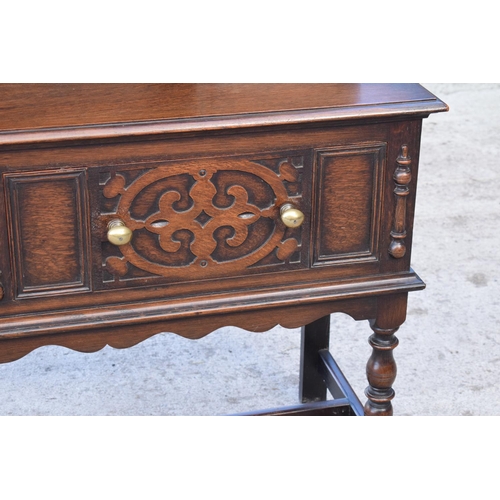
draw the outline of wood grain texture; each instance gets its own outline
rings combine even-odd
[[[406,236],[406,199],[410,192],[409,185],[411,181],[411,172],[410,167],[412,162],[408,152],[408,146],[404,144],[401,148],[401,152],[397,159],[397,165],[393,177],[396,185],[394,189],[395,199],[395,207],[394,224],[391,233],[391,243],[389,247],[389,253],[395,258],[402,258],[406,252],[406,245],[404,240]]]
[[[376,254],[381,216],[380,204],[383,186],[382,181],[385,169],[385,144],[360,144],[355,146],[333,148],[329,150],[322,150],[317,153],[315,193],[316,197],[313,260],[315,266],[364,259],[374,260],[378,258]]]
[[[365,405],[365,415],[372,416],[389,416],[393,414],[392,400],[396,394],[392,386],[396,378],[397,368],[393,353],[399,342],[395,334],[406,318],[407,300],[407,293],[378,297],[377,302],[377,316],[369,322],[374,333],[369,340],[372,352],[366,367],[367,378],[369,383],[365,393],[368,399]]]
[[[376,116],[425,116],[432,112],[447,111],[447,106],[418,84],[175,84],[136,85],[132,84],[29,84],[22,85],[2,84],[0,88],[0,144],[13,144],[30,141],[51,141],[69,139],[83,139],[179,132],[187,132],[334,120],[357,119]]]
[[[10,195],[8,200],[11,247],[15,264],[16,276],[15,293],[18,298],[28,295],[59,293],[89,290],[89,282],[88,227],[86,201],[86,184],[84,171],[73,171],[69,172],[35,172],[28,175],[12,175],[6,177]]]
[[[38,348],[48,345],[55,345],[89,353],[98,351],[107,346],[120,349],[131,347],[161,332],[171,332],[190,339],[199,339],[224,326],[233,326],[242,328],[250,332],[262,332],[267,331],[278,325],[288,328],[298,328],[304,323],[310,323],[326,315],[336,312],[347,314],[357,320],[367,319],[375,315],[376,303],[375,297],[367,297],[354,301],[350,300],[324,301],[310,304],[282,305],[276,304],[265,309],[252,307],[220,310],[214,309],[199,315],[195,309],[165,316],[157,307],[156,316],[151,305],[148,311],[138,311],[133,315],[134,321],[119,321],[119,310],[114,321],[94,321],[93,325],[88,325],[89,321],[95,320],[97,316],[88,315],[86,325],[81,322],[76,328],[70,324],[71,318],[67,317],[66,325],[56,328],[47,321],[41,324],[34,318],[29,318],[18,332],[0,336],[0,363],[10,362],[20,358]],[[31,334],[22,334],[30,324],[33,328]],[[81,313],[75,313],[74,320],[83,319]],[[16,326],[12,325],[11,332],[15,331]],[[201,304],[198,309],[203,313]]]
[[[233,276],[250,272],[266,272],[290,269],[292,263],[304,268],[306,260],[301,248],[302,232],[308,229],[308,223],[297,229],[288,229],[280,219],[280,207],[289,202],[309,213],[307,207],[302,207],[302,180],[303,156],[280,158],[217,158],[187,162],[175,162],[120,171],[112,170],[102,187],[102,215],[100,225],[106,228],[109,220],[118,219],[133,231],[132,242],[117,248],[104,240],[103,247],[104,280],[109,282],[148,279],[163,277],[167,282],[191,279],[202,280],[212,277]]]
[[[163,331],[197,339],[223,326],[235,326],[258,333],[279,325],[289,328],[321,323],[316,331],[306,328],[302,373],[303,398],[321,398],[313,353],[327,344],[327,315],[342,312],[372,323],[372,354],[367,366],[367,414],[390,415],[396,366],[392,352],[398,341],[394,334],[404,320],[407,293],[425,287],[410,266],[413,222],[422,118],[433,112],[447,111],[447,105],[416,84],[386,84],[66,85],[0,85],[0,362],[12,361],[44,345],[57,345],[91,353],[104,347],[127,348]],[[114,248],[106,239],[107,224],[114,219],[121,219],[134,231],[132,243]],[[306,216],[302,227],[286,230],[279,218],[279,207],[286,202],[294,203]],[[387,250],[393,242],[404,240],[405,254],[395,258]],[[411,190],[405,163],[411,154]]]
[[[421,129],[423,123],[415,121],[396,123],[392,128],[392,139],[388,142],[387,155],[387,166],[384,183],[385,185],[383,206],[386,212],[383,218],[381,229],[381,238],[379,242],[380,252],[380,262],[381,272],[396,269],[403,273],[411,266],[411,251],[413,232],[413,217],[415,209],[418,175]],[[407,145],[408,153],[411,157],[411,180],[408,191],[404,198],[405,212],[404,219],[402,213],[398,208],[397,196],[394,191],[396,187],[394,176],[398,166],[398,158],[400,158],[402,145]],[[405,228],[405,252],[403,256],[395,258],[390,254],[389,249],[393,241],[394,224],[396,220],[404,220]]]
[[[263,320],[268,321],[266,311],[282,306],[294,308],[309,306],[314,309],[317,305],[326,302],[337,302],[344,305],[347,299],[360,300],[378,295],[392,294],[400,290],[408,291],[421,290],[426,286],[418,276],[413,273],[409,275],[401,275],[382,278],[374,277],[333,284],[325,283],[313,284],[284,288],[252,290],[245,288],[228,293],[218,293],[214,288],[211,294],[177,298],[169,300],[144,301],[122,304],[105,304],[89,308],[69,308],[42,313],[5,316],[0,322],[0,338],[12,336],[27,336],[67,332],[81,332],[111,325],[118,327],[141,327],[145,329],[159,322],[173,321],[194,316],[198,319],[206,322],[208,331],[212,331],[214,316],[228,316],[235,312],[260,311]],[[339,312],[349,313],[338,308]],[[189,330],[185,335],[191,335]],[[284,317],[285,322],[290,318]]]

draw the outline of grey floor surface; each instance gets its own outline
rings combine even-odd
[[[396,415],[500,415],[499,255],[500,171],[500,84],[423,84],[450,105],[450,113],[433,115],[424,122],[415,226],[412,266],[427,284],[427,290],[410,294],[408,318],[398,333],[400,343],[394,354],[399,368],[394,405]],[[57,347],[40,348],[18,361],[0,366],[0,415],[216,415],[297,403],[300,331],[277,328],[269,333],[250,333],[227,327],[195,342],[166,332],[124,351],[107,348],[95,354],[84,354]],[[366,385],[364,370],[370,351],[367,340],[371,332],[366,322],[357,322],[340,313],[333,317],[331,350],[357,393],[361,396]]]

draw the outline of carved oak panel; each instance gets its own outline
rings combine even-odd
[[[342,263],[378,260],[377,249],[381,215],[380,204],[382,197],[383,177],[386,161],[386,143],[377,143],[336,147],[317,151],[315,172],[316,178],[315,183],[316,201],[314,213],[315,219],[313,227],[313,266],[328,265]]]
[[[20,298],[90,290],[88,222],[86,192],[86,176],[84,170],[32,172],[24,174],[6,175],[9,237],[14,275],[14,297]]]
[[[117,248],[106,241],[102,241],[102,283],[105,288],[126,282],[140,284],[144,282],[196,280],[278,270],[305,266],[307,261],[303,256],[302,235],[306,225],[300,228],[287,228],[280,219],[279,209],[284,204],[291,201],[303,210],[302,193],[304,154],[284,157],[250,158],[221,158],[171,162],[147,166],[132,166],[102,169],[100,174],[101,226],[105,227],[109,220],[119,218],[133,231],[132,242]]]

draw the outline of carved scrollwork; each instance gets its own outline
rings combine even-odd
[[[132,242],[120,247],[119,254],[105,256],[105,269],[117,278],[126,276],[131,266],[153,275],[182,280],[196,268],[196,278],[211,277],[248,269],[273,255],[275,260],[284,262],[297,252],[300,244],[300,230],[288,230],[280,220],[278,208],[290,199],[289,186],[300,186],[299,172],[290,159],[281,159],[275,169],[244,159],[223,160],[219,159],[172,163],[147,170],[127,184],[126,173],[114,172],[103,187],[103,197],[109,199],[118,199],[114,215],[133,231]]]

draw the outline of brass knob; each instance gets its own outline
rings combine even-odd
[[[132,235],[132,230],[127,227],[122,221],[118,219],[113,219],[108,224],[108,228],[107,237],[110,243],[118,246],[127,244],[131,241]]]
[[[300,210],[295,208],[292,204],[288,203],[281,206],[280,211],[281,219],[284,224],[288,227],[293,228],[300,227],[304,220],[304,214]]]

